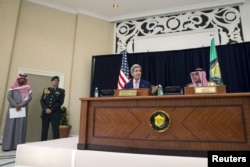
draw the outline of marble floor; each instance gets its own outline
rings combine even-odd
[[[3,152],[2,150],[2,146],[0,143],[0,167],[15,167],[15,161],[16,155],[16,151],[9,151]]]

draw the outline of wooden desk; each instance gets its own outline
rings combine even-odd
[[[96,98],[81,98],[81,106],[80,125],[78,149],[83,149],[120,152],[138,153],[186,156],[207,156],[207,150],[250,150],[250,93],[233,93],[231,94],[215,94],[193,95],[184,95],[136,97],[118,97]],[[165,111],[169,115],[171,123],[169,128],[164,132],[157,132],[150,126],[149,121],[152,114],[159,110]]]

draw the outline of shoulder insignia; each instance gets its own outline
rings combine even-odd
[[[49,88],[45,88],[44,90],[44,94],[49,94],[50,92]]]

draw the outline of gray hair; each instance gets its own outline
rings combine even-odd
[[[130,69],[130,73],[132,74],[132,72],[133,72],[135,68],[141,68],[139,69],[143,68],[138,64],[133,64],[135,65],[132,65]]]

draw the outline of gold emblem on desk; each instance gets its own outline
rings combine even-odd
[[[166,112],[159,110],[155,112],[151,115],[151,116],[149,121],[151,126],[155,131],[159,132],[163,132],[167,130],[169,128],[170,124],[170,119],[169,115]]]

